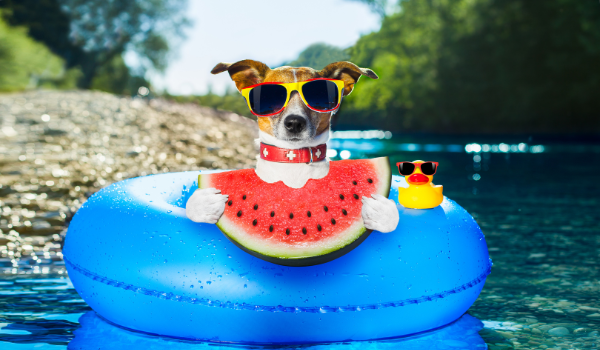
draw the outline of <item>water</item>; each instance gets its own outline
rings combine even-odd
[[[344,149],[354,158],[390,155],[392,163],[421,159],[441,162],[433,183],[444,185],[444,194],[458,202],[474,216],[485,234],[494,266],[480,297],[463,318],[449,327],[412,338],[392,341],[342,343],[301,347],[315,349],[483,349],[487,347],[491,349],[600,349],[600,221],[599,198],[600,147],[592,144],[483,138],[443,139],[432,137],[413,137],[400,140],[336,140],[331,144],[340,155]],[[60,254],[60,245],[64,236],[64,227],[58,224],[61,213],[52,210],[18,213],[33,225],[40,217],[49,224],[26,230],[17,238],[9,221],[15,213],[7,211],[34,199],[26,184],[21,188],[1,188],[2,212],[0,246],[0,349],[144,349],[215,348],[214,344],[188,342],[148,336],[117,328],[100,319],[79,297],[68,280]]]

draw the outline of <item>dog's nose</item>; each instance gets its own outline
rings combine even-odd
[[[295,134],[299,133],[305,129],[306,125],[306,119],[298,116],[288,116],[284,121],[284,125],[287,130],[291,133]]]

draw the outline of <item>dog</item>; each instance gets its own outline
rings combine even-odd
[[[293,91],[287,106],[278,114],[265,117],[258,117],[259,141],[264,144],[286,149],[297,150],[324,144],[329,140],[331,118],[338,109],[328,112],[318,112],[307,107],[297,91]],[[351,93],[356,83],[361,76],[377,79],[379,78],[372,70],[360,67],[350,62],[337,62],[329,64],[321,70],[304,67],[291,67],[287,66],[271,69],[262,62],[251,60],[243,60],[235,63],[219,63],[212,69],[211,74],[218,74],[227,71],[241,93],[245,87],[267,82],[292,83],[318,78],[336,79],[343,81],[342,97]],[[273,162],[259,157],[255,170],[258,177],[268,183],[282,182],[289,187],[302,188],[309,179],[321,179],[328,174],[330,160],[323,156],[322,160],[306,163]],[[191,221],[215,224],[224,212],[228,196],[213,188],[196,190],[186,203],[186,215]],[[362,217],[366,228],[384,233],[394,231],[399,221],[399,215],[395,202],[375,193],[371,198],[362,196]]]

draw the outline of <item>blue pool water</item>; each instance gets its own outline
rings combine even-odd
[[[336,139],[329,145],[337,151],[337,159],[342,155],[357,158],[389,155],[392,162],[421,159],[441,162],[433,183],[444,185],[444,194],[457,202],[473,215],[485,234],[494,267],[478,300],[464,316],[449,327],[408,338],[395,340],[284,347],[317,349],[600,349],[600,185],[600,146],[593,144],[498,138],[446,138],[414,137],[388,140]],[[263,347],[188,342],[145,335],[116,327],[99,318],[75,292],[66,274],[60,251],[64,233],[64,212],[53,208],[52,198],[47,198],[47,209],[24,210],[43,195],[42,189],[19,183],[0,188],[0,349],[199,349],[216,347],[258,349]],[[66,193],[48,193],[59,201]]]

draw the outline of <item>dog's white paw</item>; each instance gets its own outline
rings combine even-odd
[[[209,188],[205,189],[197,189],[188,200],[186,204],[186,214],[188,218],[195,222],[215,224],[220,218],[225,210],[225,205],[228,199],[228,195],[224,195],[220,194],[220,190],[213,188]]]
[[[390,232],[396,229],[399,221],[399,213],[394,201],[378,194],[373,194],[371,198],[362,196],[362,201],[363,205],[362,210],[362,216],[366,229],[375,230],[384,233]]]

